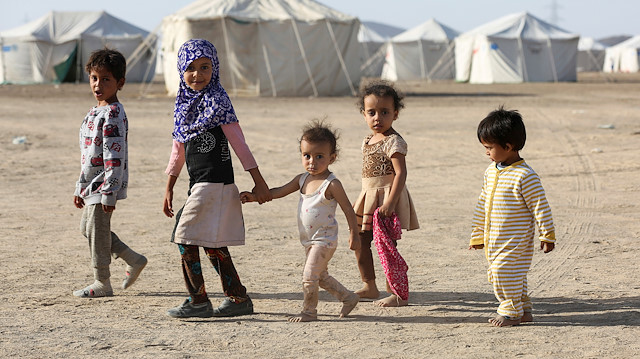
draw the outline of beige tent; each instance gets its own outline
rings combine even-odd
[[[0,83],[14,83],[18,84],[83,81],[88,83],[88,78],[84,70],[84,65],[88,60],[91,52],[107,46],[119,50],[128,60],[126,77],[128,82],[146,82],[151,80],[155,72],[156,57],[155,55],[156,39],[155,35],[104,12],[51,12],[44,16],[27,24],[0,33]]]
[[[579,35],[571,33],[543,21],[528,13],[524,12],[505,16],[469,31],[457,37],[455,43],[456,81],[478,83],[507,83],[556,81],[576,81],[577,77],[576,69],[577,49]]]
[[[357,18],[343,14],[312,0],[199,0],[163,19],[162,32],[163,69],[167,90],[174,95],[177,90],[179,81],[176,65],[178,50],[182,43],[192,38],[203,38],[212,42],[217,48],[220,61],[221,82],[230,95],[277,96],[334,96],[355,94],[360,78],[360,46],[357,39],[360,23]]]

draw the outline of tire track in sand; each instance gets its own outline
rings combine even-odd
[[[570,124],[565,118],[552,118],[539,109],[536,109],[538,116],[545,125],[550,137],[557,139],[558,143],[563,144],[561,153],[554,155],[566,158],[567,171],[556,175],[560,177],[573,177],[573,186],[564,190],[571,195],[571,200],[563,215],[563,221],[559,223],[557,210],[551,203],[556,229],[557,245],[552,253],[548,256],[539,255],[535,256],[531,267],[534,278],[530,291],[535,291],[539,294],[552,291],[565,280],[567,276],[571,276],[576,264],[586,251],[585,243],[591,240],[594,230],[593,219],[600,185],[596,176],[594,164],[589,156],[590,152],[585,150],[578,139],[572,134]]]

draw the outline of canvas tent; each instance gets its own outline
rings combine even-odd
[[[571,33],[543,21],[528,13],[524,12],[509,15],[480,26],[459,36],[455,41],[456,81],[478,83],[506,83],[556,81],[577,81],[576,64],[579,35]]]
[[[127,58],[135,52],[137,61],[128,63],[126,78],[128,82],[137,82],[150,81],[155,71],[155,37],[150,35],[144,30],[103,12],[51,12],[44,16],[17,28],[0,32],[0,42],[2,51],[0,53],[0,83],[45,83],[69,81],[89,81],[83,67],[91,52],[106,46],[119,50]]]
[[[430,80],[453,79],[455,75],[454,40],[458,36],[459,32],[438,22],[434,18],[429,20],[415,27],[393,37],[386,47],[384,54],[384,64],[382,69],[381,78],[392,81],[425,79]]]
[[[330,96],[355,94],[360,78],[360,47],[357,39],[360,23],[357,18],[343,14],[312,0],[199,0],[164,18],[162,23],[163,51],[163,68],[167,90],[174,95],[177,91],[179,80],[176,66],[177,52],[182,43],[192,38],[204,38],[212,42],[217,48],[220,61],[221,83],[230,94],[237,94],[265,96]]]
[[[614,46],[607,48],[605,54],[605,59],[603,67],[604,72],[638,72],[640,68],[639,66],[640,44],[640,34],[629,39]]]
[[[362,47],[361,56],[361,66],[360,68],[362,77],[379,77],[384,63],[384,54],[380,55],[378,54],[381,50],[388,39],[379,34],[370,27],[363,23],[362,22],[358,35],[358,40]]]
[[[606,46],[589,37],[581,37],[578,44],[577,67],[577,72],[598,72],[602,71],[604,62]]]

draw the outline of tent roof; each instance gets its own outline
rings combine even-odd
[[[578,51],[599,50],[604,50],[607,46],[601,43],[590,37],[581,37],[578,44]]]
[[[462,36],[471,36],[477,34],[481,34],[490,37],[510,39],[514,39],[519,38],[535,40],[558,39],[570,39],[579,38],[578,34],[571,33],[556,26],[543,21],[526,12],[522,12],[505,16],[480,26],[461,35]]]
[[[358,34],[358,41],[361,42],[377,42],[382,43],[386,41],[386,39],[375,31],[369,27],[362,23],[361,22]]]
[[[413,28],[407,30],[402,33],[397,35],[392,38],[392,42],[407,42],[416,41],[421,39],[423,40],[446,41],[452,40],[459,35],[459,32],[451,28],[440,23],[433,18]]]
[[[142,29],[117,18],[103,11],[95,12],[54,12],[52,11],[38,19],[23,25],[0,33],[0,37],[16,37],[28,41],[43,41],[55,43],[62,43],[80,38],[87,35],[99,37],[127,37],[139,36],[146,37],[149,33]]]
[[[637,36],[632,37],[627,40],[620,43],[616,45],[612,46],[612,48],[633,48],[640,49],[640,35],[635,35]]]
[[[301,21],[314,21],[328,19],[339,21],[352,21],[356,19],[355,17],[342,13],[312,0],[197,0],[167,17],[187,18],[193,20],[226,17],[231,17],[238,20],[253,21],[268,21],[289,20],[293,19]]]

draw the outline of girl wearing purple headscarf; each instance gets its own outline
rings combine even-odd
[[[189,192],[185,205],[177,212],[172,241],[178,244],[182,259],[182,268],[187,289],[190,296],[180,306],[167,310],[170,316],[176,318],[224,316],[224,317],[253,314],[253,304],[239,278],[227,247],[244,244],[244,226],[238,189],[234,183],[234,177],[229,148],[230,144],[246,171],[250,172],[255,185],[253,192],[261,204],[272,199],[269,189],[245,140],[229,97],[220,82],[217,52],[213,44],[203,39],[192,39],[182,45],[178,53],[178,69],[180,76],[180,84],[175,103],[172,153],[166,171],[168,178],[163,207],[164,215],[173,217],[173,189],[182,168],[186,161],[189,178]],[[220,276],[226,298],[220,306],[214,309],[206,293],[199,255],[199,247],[203,247],[205,253]]]

